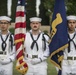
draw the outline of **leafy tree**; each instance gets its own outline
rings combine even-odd
[[[67,13],[67,15],[76,15],[76,9],[75,11],[76,7],[76,0],[65,0],[65,5],[67,6],[64,6],[68,9],[66,9]],[[46,15],[50,17],[50,21],[53,13],[53,12],[55,0],[45,0],[44,3],[45,9],[47,9]]]
[[[35,17],[36,16],[36,12],[35,9],[36,11],[35,5],[36,7],[36,0],[26,0],[27,4],[26,5],[26,14],[27,24],[27,28],[30,28],[29,22],[30,24],[29,19],[31,17]]]
[[[67,0],[66,4],[67,8],[67,15],[76,15],[76,9],[75,11],[76,7],[76,0]]]
[[[0,0],[0,16],[5,15],[7,15],[7,0]]]
[[[49,18],[50,17],[46,16],[47,9],[45,9],[44,4],[44,0],[41,0],[40,11],[40,15],[39,15],[42,19],[42,25],[49,25]]]
[[[52,14],[53,14],[54,4],[55,1],[53,0],[44,0],[44,6],[47,11],[46,14],[49,18],[49,22],[51,22]]]
[[[19,0],[12,0],[12,10],[11,8],[12,15],[11,13],[12,22],[15,22],[16,13],[17,1]]]

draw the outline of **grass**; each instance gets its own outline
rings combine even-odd
[[[47,60],[48,64],[48,71],[47,69],[48,74],[46,75],[57,75],[57,72],[54,66],[50,61],[50,59]]]
[[[55,70],[54,64],[53,66],[50,62],[50,60],[49,57],[47,61],[48,63],[48,71],[47,69],[48,73],[47,75],[57,75],[56,68]],[[12,75],[21,75],[15,68],[15,62],[14,64],[14,74]]]

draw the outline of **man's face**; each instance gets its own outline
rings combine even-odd
[[[35,31],[39,30],[41,25],[41,23],[37,21],[34,21],[30,23],[31,29]]]
[[[76,26],[76,20],[68,20],[68,28],[70,31],[74,31]]]
[[[7,31],[10,24],[9,22],[5,20],[1,20],[0,23],[0,27],[1,31]]]

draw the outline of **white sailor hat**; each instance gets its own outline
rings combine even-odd
[[[0,20],[5,20],[10,22],[11,20],[11,18],[7,16],[0,16]]]
[[[35,21],[41,22],[43,20],[41,18],[37,17],[32,17],[31,19],[30,17],[30,22]]]
[[[67,15],[67,20],[76,20],[76,16],[72,15],[68,16]]]

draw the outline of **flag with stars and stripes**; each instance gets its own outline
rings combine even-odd
[[[16,55],[17,61],[16,68],[20,73],[25,74],[27,72],[28,68],[28,67],[27,63],[23,60],[24,56],[23,52],[24,50],[24,42],[26,35],[26,21],[25,8],[25,0],[18,0],[16,11],[16,15],[15,24],[15,38],[14,36],[15,40],[16,50]]]

